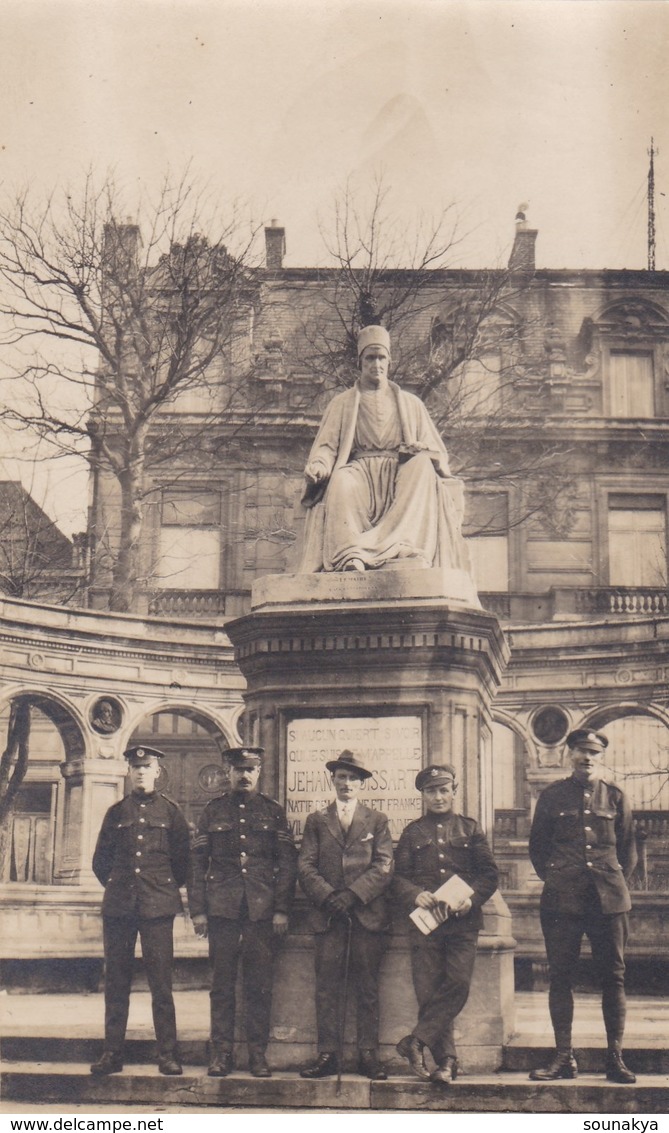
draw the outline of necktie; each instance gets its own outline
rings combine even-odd
[[[342,807],[340,818],[340,822],[344,832],[348,832],[351,824],[352,818],[351,810],[348,805]]]

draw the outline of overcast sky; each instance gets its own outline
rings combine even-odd
[[[371,0],[172,0],[47,0],[1,0],[0,29],[3,57],[0,73],[0,180],[7,186],[29,184],[46,193],[56,184],[78,184],[87,168],[112,169],[132,197],[133,186],[155,184],[168,166],[179,171],[187,160],[224,195],[246,197],[260,221],[276,218],[287,228],[287,265],[324,263],[318,219],[327,217],[335,191],[351,176],[364,186],[380,168],[394,191],[397,209],[407,220],[454,203],[467,236],[457,251],[462,266],[493,266],[507,258],[518,204],[529,201],[528,220],[538,229],[537,262],[542,267],[638,268],[646,265],[646,178],[651,135],[657,144],[657,267],[669,270],[669,4],[664,0]],[[66,530],[82,525],[60,514]]]

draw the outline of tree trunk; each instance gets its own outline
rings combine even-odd
[[[7,732],[7,744],[0,760],[0,877],[4,875],[4,868],[11,841],[10,836],[16,799],[20,787],[24,780],[28,765],[30,728],[30,703],[24,699],[12,702]]]
[[[109,604],[110,610],[120,612],[144,612],[139,608],[142,596],[140,572],[140,547],[144,516],[144,466],[143,437],[135,438],[136,453],[131,455],[126,467],[117,475],[121,491],[120,539],[118,552],[114,564],[112,579],[112,587]]]

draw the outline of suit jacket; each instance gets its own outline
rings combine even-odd
[[[468,915],[460,918],[450,918],[436,931],[446,934],[460,934],[480,930],[483,924],[482,907],[498,887],[498,869],[484,833],[475,819],[451,812],[444,815],[429,814],[408,824],[402,833],[396,852],[396,872],[392,890],[409,912],[415,907],[415,897],[424,890],[434,891],[456,873],[473,888],[472,909]]]
[[[231,792],[210,801],[203,811],[194,844],[189,899],[191,915],[205,914],[232,919],[239,919],[245,902],[248,918],[252,921],[268,920],[276,912],[289,913],[293,898],[296,878],[296,851],[284,811],[276,801],[257,792],[248,794]]]
[[[382,813],[357,803],[349,831],[345,835],[338,820],[336,805],[333,801],[326,809],[310,814],[306,821],[298,863],[298,875],[301,886],[313,904],[312,927],[315,932],[325,932],[329,926],[329,916],[322,906],[334,891],[349,888],[359,898],[352,913],[364,927],[371,931],[384,931],[390,928],[389,908],[385,894],[391,882],[393,871],[393,848],[387,817]]]
[[[617,785],[600,778],[591,785],[582,785],[572,776],[549,785],[540,795],[536,807],[529,839],[530,858],[538,875],[545,883],[542,895],[542,907],[576,915],[583,913],[592,901],[592,886],[597,890],[603,914],[626,913],[632,906],[626,881],[636,865],[637,857],[631,809],[627,798]]]
[[[186,882],[189,862],[189,828],[178,805],[161,792],[145,796],[132,793],[108,809],[103,821],[93,857],[93,871],[105,890],[102,906],[102,915],[110,917],[137,917],[151,919],[176,915],[183,910],[179,889]]]

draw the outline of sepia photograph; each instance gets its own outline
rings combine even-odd
[[[669,1102],[669,248],[669,4],[652,0],[2,0],[0,13],[0,535],[0,1115],[121,1115],[133,1130],[204,1116],[446,1115],[453,1120],[541,1114],[592,1120],[579,1128],[630,1128],[641,1113],[652,1130]]]

